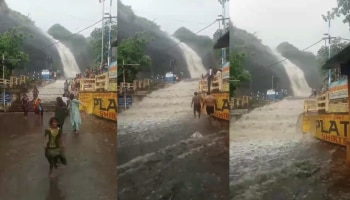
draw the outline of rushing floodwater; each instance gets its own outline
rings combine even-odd
[[[54,39],[52,36],[46,33],[45,34],[48,38],[52,40],[52,42],[58,42],[54,44],[58,52],[63,66],[64,76],[67,78],[73,78],[78,74],[80,73],[80,69],[73,54],[70,49],[63,44]]]
[[[282,101],[259,108],[252,111],[230,126],[230,182],[232,199],[247,200],[268,200],[299,199],[317,200],[322,198],[327,192],[327,186],[322,180],[322,174],[330,167],[331,159],[337,147],[329,145],[301,133],[301,126],[300,115],[303,111],[303,99],[286,100]]]
[[[178,43],[178,47],[182,50],[186,63],[188,67],[189,72],[191,76],[191,78],[200,78],[202,74],[204,75],[206,74],[206,70],[199,55],[191,48],[186,44],[184,43],[179,43],[180,41],[176,38],[172,36],[168,36],[175,42]]]
[[[286,72],[289,78],[293,92],[294,96],[305,97],[307,97],[311,95],[312,90],[308,84],[305,78],[304,72],[296,65],[289,60],[287,59],[277,52],[274,52],[275,56],[280,60],[284,60],[281,64],[283,65]]]
[[[64,84],[65,80],[58,80],[48,84],[43,87],[38,88],[39,92],[39,97],[42,101],[43,102],[47,102],[56,101],[56,98],[62,96],[64,92],[63,87],[64,89]],[[31,90],[28,95],[29,97],[33,97],[32,96]]]

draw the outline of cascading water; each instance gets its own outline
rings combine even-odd
[[[178,43],[178,47],[183,51],[183,54],[185,58],[186,63],[188,67],[189,72],[191,76],[191,78],[200,78],[202,74],[206,74],[206,70],[202,62],[202,60],[196,52],[186,44],[181,42],[176,38],[172,36],[168,36],[175,42]]]
[[[304,195],[308,195],[308,191],[316,190],[323,183],[315,181],[314,176],[316,176],[315,169],[319,169],[327,164],[333,152],[325,148],[321,148],[320,142],[310,137],[301,133],[300,115],[303,111],[304,99],[284,99],[284,100],[255,109],[249,113],[242,116],[238,121],[230,123],[230,169],[231,191],[232,199],[250,200],[267,199],[303,199]],[[308,199],[322,199],[320,198],[305,198]],[[308,188],[308,190],[301,190],[301,188]],[[309,174],[307,177],[300,174]]]
[[[46,33],[45,34],[46,36],[56,43],[57,44],[54,44],[60,56],[63,67],[64,74],[66,78],[73,78],[78,74],[80,73],[80,69],[73,54],[70,49],[63,44],[54,39],[53,37]]]
[[[123,134],[125,130],[132,131],[138,131],[134,129],[143,129],[147,127],[157,126],[158,123],[174,123],[178,119],[191,115],[192,110],[187,107],[191,101],[192,95],[198,88],[198,81],[192,80],[187,80],[153,92],[142,100],[141,102],[135,104],[128,110],[120,114],[120,120],[118,120],[118,129],[122,130],[118,134]],[[182,42],[179,47],[183,52],[191,77],[192,78],[200,78],[202,74],[207,73],[201,59],[195,51]],[[170,36],[173,41],[177,43],[179,42],[175,37]]]
[[[56,41],[53,37],[48,34],[44,32],[43,32],[45,36],[46,36],[53,42],[57,42],[55,45],[59,54],[63,67],[64,74],[66,78],[74,78],[80,71],[79,66],[78,66],[74,56],[69,48],[68,48],[63,44],[59,42]],[[42,101],[43,102],[51,102],[56,100],[56,97],[61,96],[64,92],[63,87],[64,89],[64,80],[58,80],[45,86],[41,88],[39,88],[39,97]],[[27,95],[31,96],[31,93]]]
[[[304,72],[296,65],[289,60],[284,57],[279,53],[275,51],[274,54],[279,60],[284,60],[281,64],[283,65],[286,72],[290,80],[291,86],[294,96],[305,97],[311,96],[310,95],[312,90],[306,80]]]

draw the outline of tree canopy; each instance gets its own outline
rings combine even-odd
[[[138,64],[134,65],[125,66],[125,72],[126,82],[131,82],[136,79],[138,73],[143,70],[143,68],[150,66],[151,62],[151,58],[145,54],[146,47],[151,38],[147,37],[144,33],[140,32],[134,36],[126,39],[122,41],[118,48],[118,66],[122,66],[122,64]],[[123,70],[118,70],[118,82],[123,82]]]
[[[336,18],[334,17],[339,17],[343,16],[344,17],[343,22],[346,23],[350,26],[350,2],[347,0],[337,0],[337,6],[336,8],[332,8],[331,11],[328,11],[327,14],[323,15],[322,16],[325,21],[326,21]]]
[[[26,36],[19,27],[14,28],[10,29],[9,30],[1,34],[0,35],[0,56],[4,55],[5,59],[5,63],[6,69],[5,71],[7,79],[10,75],[11,77],[12,72],[15,68],[19,67],[21,62],[28,62],[29,60],[29,56],[23,50],[23,43],[26,37]],[[2,67],[0,70],[2,74]]]
[[[349,45],[349,43],[345,41],[343,41],[339,38],[335,38],[337,39],[332,40],[331,47],[331,56],[335,55],[342,51],[343,49]],[[329,47],[327,46],[323,46],[318,50],[317,54],[317,58],[320,65],[326,64],[325,63],[329,58]],[[323,70],[321,71],[324,73],[327,71]]]
[[[95,64],[100,64],[101,62],[101,54],[102,32],[102,28],[95,28],[90,35],[89,40],[89,45],[92,51],[94,59]],[[103,57],[103,61],[105,62],[107,61],[108,53],[108,49],[109,29],[109,25],[110,23],[108,19],[105,23],[103,37],[104,35]],[[112,21],[111,24],[112,29],[111,34],[111,41],[113,42],[117,37],[117,23]],[[114,58],[112,54],[112,60],[115,60],[115,56]]]
[[[230,93],[232,97],[234,95],[234,91],[240,86],[241,82],[251,80],[251,76],[249,72],[248,71],[244,69],[244,63],[246,56],[245,54],[238,51],[231,51],[230,56]]]

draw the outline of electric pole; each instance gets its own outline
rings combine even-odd
[[[105,0],[102,0],[102,34],[101,49],[101,69],[103,65],[104,58],[103,53],[104,55],[104,20],[105,16],[104,18],[105,14]],[[99,0],[100,2],[101,4],[101,0]]]
[[[108,66],[110,65],[111,59],[111,38],[112,22],[112,12],[111,14],[112,8],[112,0],[110,0],[110,4],[109,17],[109,36],[108,51]]]
[[[230,1],[228,0],[218,0],[219,2],[222,6],[222,14],[218,16],[221,16],[221,19],[218,20],[221,21],[223,26],[223,33],[220,35],[224,35],[226,31],[226,19],[230,19],[228,18],[226,18],[226,2]],[[226,62],[226,48],[222,48],[222,68]],[[220,24],[219,27],[220,29]]]
[[[5,74],[5,61],[22,61],[19,59],[5,59],[5,55],[3,53],[2,56],[2,69],[3,85],[3,104],[4,112],[6,112],[6,107],[5,109],[6,101],[5,99],[6,95],[6,89]]]
[[[138,66],[141,64],[125,64],[124,59],[123,61],[122,67],[123,73],[123,85],[124,101],[124,108],[126,111],[127,107],[127,103],[126,92],[126,88],[125,86],[126,82],[125,71],[125,67],[128,66]]]

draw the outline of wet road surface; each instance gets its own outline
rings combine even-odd
[[[190,105],[192,96],[197,86],[197,81],[194,82],[180,82],[173,86],[156,91],[128,110],[118,116],[118,199],[123,200],[138,200],[142,199],[157,200],[191,200],[225,200],[229,198],[228,171],[228,123],[218,121],[209,126],[206,116],[194,119]]]
[[[41,199],[54,200],[112,200],[116,199],[117,188],[116,169],[117,162],[116,143],[116,124],[112,122],[103,121],[92,116],[82,115],[83,124],[79,135],[73,135],[69,122],[69,118],[67,118],[63,130],[66,147],[65,151],[68,163],[66,167],[62,168],[57,171],[57,177],[51,180],[48,178],[48,162],[44,156],[43,141],[43,136],[44,130],[48,125],[48,120],[52,115],[52,113],[44,113],[43,126],[40,126],[40,121],[34,118],[34,114],[30,113],[29,117],[26,121],[21,113],[16,113],[2,114],[0,116],[0,185],[0,200],[37,200]]]
[[[301,121],[300,115],[303,111],[303,99],[297,100],[285,100],[257,109],[246,115],[236,122],[231,124],[230,135],[230,181],[231,199],[250,200],[287,200],[292,199],[297,200],[301,199],[310,200],[326,200],[350,199],[350,169],[344,168],[344,163],[345,153],[343,148],[317,140],[308,135],[301,134]]]

